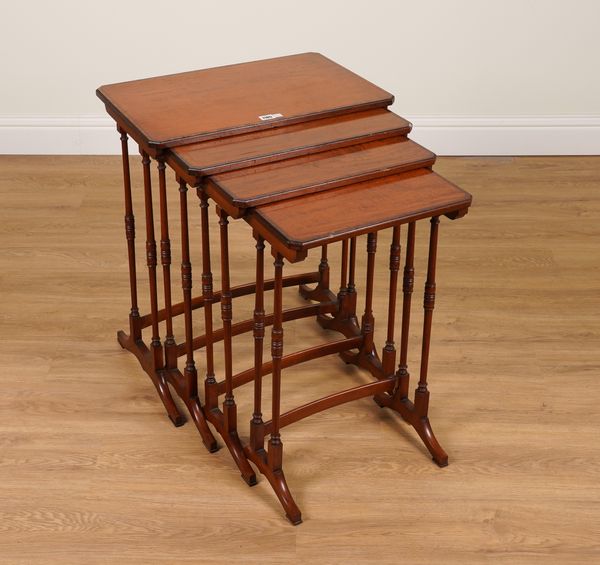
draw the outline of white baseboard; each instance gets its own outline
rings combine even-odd
[[[414,115],[405,117],[413,122],[414,127],[410,137],[440,155],[600,155],[600,116],[466,116]],[[35,115],[0,115],[0,154],[118,154],[120,150],[120,141],[113,121],[106,115],[67,115],[57,116]]]
[[[582,116],[438,116],[409,116],[414,125],[411,138],[440,155],[469,156],[488,155],[600,155],[600,116],[594,115]]]

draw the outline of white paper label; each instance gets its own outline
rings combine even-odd
[[[275,114],[270,114],[262,115],[258,116],[261,121],[266,121],[274,119],[283,117],[284,116],[280,113],[273,113]]]

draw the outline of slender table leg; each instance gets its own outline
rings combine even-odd
[[[192,267],[190,257],[187,194],[187,184],[181,180],[179,184],[180,202],[182,260],[181,267],[182,284],[184,303],[184,314],[186,354],[186,362],[183,374],[183,386],[182,397],[187,406],[205,445],[211,453],[218,449],[217,443],[205,420],[198,396],[197,372],[194,359],[193,346],[192,305]]]
[[[219,222],[221,230],[221,271],[222,283],[221,314],[223,323],[224,337],[223,342],[224,346],[225,364],[225,397],[223,405],[223,411],[225,418],[225,429],[227,433],[237,432],[237,412],[233,393],[232,372],[232,336],[231,332],[232,318],[232,298],[230,288],[229,263],[228,250],[228,236],[227,232],[228,220],[225,212],[221,212]]]
[[[254,409],[250,427],[250,443],[253,450],[258,451],[264,449],[264,423],[262,417],[262,409],[261,405],[262,397],[262,374],[261,370],[263,361],[263,346],[265,331],[264,288],[264,239],[260,236],[256,236],[256,283],[254,317],[253,335],[254,339]]]
[[[373,342],[374,334],[374,318],[372,308],[373,301],[374,281],[375,257],[377,245],[377,232],[370,232],[367,237],[367,265],[365,299],[365,309],[362,317],[360,329],[360,334],[364,338],[357,354],[346,351],[340,353],[340,357],[347,363],[351,363],[368,370],[378,379],[382,379],[389,375],[384,374],[384,371]],[[352,278],[351,281],[353,285],[354,274],[351,269]],[[352,257],[352,241],[351,243],[351,259]]]
[[[166,317],[166,333],[164,345],[165,355],[165,365],[166,369],[172,369],[177,367],[177,357],[176,344],[173,333],[172,307],[171,288],[171,276],[170,272],[171,260],[171,252],[168,222],[168,213],[166,187],[165,164],[163,159],[159,157],[158,162],[159,186],[161,238],[160,244],[161,254],[161,262],[163,273],[164,298]]]
[[[341,333],[346,337],[360,336],[361,332],[356,316],[356,292],[354,284],[356,255],[356,238],[352,238],[350,242],[350,271],[348,275],[348,251],[349,243],[347,239],[342,242],[341,275],[340,291],[337,296],[339,306],[338,310],[333,316],[325,315],[319,315],[317,318],[318,323],[324,328],[337,331]]]
[[[372,308],[374,281],[375,257],[377,246],[377,232],[372,232],[368,234],[367,245],[367,268],[366,285],[365,310],[361,322],[361,329],[364,339],[362,349],[365,355],[371,355],[374,348],[373,342],[374,330],[374,320]]]
[[[221,299],[221,312],[223,324],[223,341],[225,360],[225,396],[223,404],[223,436],[240,470],[245,481],[251,486],[256,484],[256,476],[246,457],[240,440],[237,433],[237,409],[233,393],[232,348],[232,298],[230,282],[228,232],[228,217],[226,211],[220,210],[219,215],[221,254],[221,278],[222,282]]]
[[[163,362],[162,347],[160,339],[157,313],[158,309],[157,286],[156,270],[157,264],[157,250],[154,232],[154,226],[151,179],[150,164],[150,156],[146,153],[142,151],[142,157],[146,219],[146,252],[149,275],[150,299],[152,322],[152,328],[151,349],[154,361],[154,368],[157,371],[163,368]]]
[[[283,446],[280,434],[280,409],[282,356],[283,352],[283,334],[282,295],[283,257],[278,253],[275,260],[274,309],[274,320],[272,328],[272,341],[271,345],[272,363],[272,429],[268,445],[268,456],[267,460],[270,471],[268,477],[287,514],[288,519],[294,524],[299,524],[301,520],[301,513],[291,495],[283,472],[282,465]]]
[[[214,351],[212,335],[213,333],[213,277],[211,269],[210,235],[208,213],[208,198],[204,192],[199,189],[198,194],[200,199],[201,219],[202,251],[202,261],[203,265],[202,276],[202,287],[204,307],[206,346],[205,344],[206,356],[205,401],[207,410],[212,410],[218,408],[218,396],[217,383],[214,370]]]
[[[321,248],[321,257],[319,267],[319,272],[320,276],[319,281],[314,289],[311,289],[305,285],[300,286],[299,291],[302,297],[309,300],[313,300],[323,302],[329,301],[335,299],[335,295],[330,291],[330,270],[328,260],[328,246],[324,244]]]
[[[137,343],[130,338],[128,339],[122,332],[118,332],[118,339],[121,346],[133,352],[137,356],[145,370],[152,380],[166,409],[168,416],[176,427],[182,425],[185,421],[175,404],[165,378],[161,345],[158,326],[158,305],[156,275],[157,258],[155,242],[150,168],[150,159],[147,153],[142,152],[142,159],[144,178],[144,189],[146,220],[146,253],[149,276],[151,314],[152,328],[152,338],[150,352],[143,343]]]
[[[435,462],[441,466],[448,465],[448,456],[442,448],[434,435],[428,417],[429,392],[427,386],[427,378],[432,322],[435,299],[436,286],[435,279],[439,221],[439,217],[431,217],[431,226],[427,277],[424,295],[424,317],[420,375],[418,386],[415,392],[414,408],[420,419],[420,425],[415,428],[431,453]]]
[[[349,266],[348,287],[348,295],[356,295],[355,277],[356,263],[357,240],[355,236],[350,239],[350,262]]]
[[[407,243],[406,250],[406,257],[403,275],[403,292],[402,321],[399,364],[397,372],[398,380],[398,388],[395,393],[400,400],[408,398],[409,383],[410,377],[408,370],[407,357],[410,326],[410,322],[411,302],[414,284],[414,260],[415,238],[416,225],[415,222],[411,222],[408,227]]]
[[[432,217],[431,222],[427,276],[424,297],[424,316],[420,379],[416,390],[414,403],[409,400],[408,393],[407,349],[410,312],[410,304],[413,285],[414,236],[415,232],[414,224],[410,224],[407,242],[406,264],[404,272],[404,296],[400,361],[397,373],[399,384],[393,395],[377,395],[376,400],[379,405],[389,407],[396,411],[409,423],[413,426],[431,454],[433,459],[441,468],[448,464],[448,457],[434,435],[428,416],[429,392],[427,388],[427,374],[432,320],[435,298],[435,275],[439,221],[439,217]]]
[[[394,374],[396,356],[396,352],[394,340],[395,318],[397,291],[398,275],[400,260],[400,225],[393,228],[392,242],[390,248],[390,261],[389,265],[390,273],[388,307],[388,316],[387,339],[382,354],[382,362],[384,374],[386,377]]]
[[[128,137],[125,131],[120,128],[117,128],[120,134],[122,154],[123,177],[125,201],[125,226],[128,254],[130,286],[131,300],[131,308],[129,317],[130,327],[130,337],[136,342],[142,339],[137,294],[137,280],[135,250],[135,219],[133,211],[130,170],[128,147]]]
[[[340,299],[347,294],[348,289],[347,288],[348,264],[348,258],[349,242],[347,239],[342,241],[341,266],[340,289],[338,296]]]

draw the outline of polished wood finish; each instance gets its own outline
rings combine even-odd
[[[202,258],[207,270],[203,270],[203,276],[206,283],[206,288],[202,295],[192,298],[191,305],[192,310],[204,308],[205,304],[212,305],[221,301],[221,291],[212,292],[212,273],[210,270],[210,252],[203,253]],[[316,282],[320,281],[320,272],[314,272],[285,276],[283,282],[283,287],[293,286]],[[256,284],[252,282],[231,287],[231,292],[232,298],[246,296],[255,292]],[[172,315],[176,316],[185,312],[185,303],[181,302],[172,305]],[[139,327],[144,328],[149,327],[152,323],[152,316],[150,314],[141,316],[140,317]],[[265,290],[272,290],[274,283],[273,278],[264,280]],[[162,309],[157,312],[156,318],[160,321],[166,320],[166,310]],[[210,241],[203,240],[202,248],[206,248],[210,251]],[[199,207],[203,208],[202,201]]]
[[[137,285],[137,276],[135,242],[135,217],[133,211],[133,204],[131,186],[131,179],[128,146],[128,136],[123,130],[119,129],[121,144],[121,148],[125,205],[125,230],[127,243],[130,286],[131,305],[130,312],[130,334],[134,340],[140,340],[141,336],[140,315],[138,306]]]
[[[202,177],[288,159],[320,152],[407,134],[411,129],[411,123],[386,109],[378,109],[321,119],[225,138],[174,147],[167,154],[168,162],[191,182],[198,182]]]
[[[171,276],[170,272],[171,260],[171,247],[169,235],[168,212],[166,185],[166,165],[161,158],[158,162],[160,215],[161,237],[160,245],[161,257],[161,262],[163,274],[163,286],[165,310],[166,330],[166,334],[164,343],[165,363],[165,369],[175,369],[177,364],[176,357],[176,343],[174,338],[173,327],[171,288]],[[158,320],[158,312],[156,311],[154,315]]]
[[[108,113],[125,128],[137,142],[148,148],[162,148],[287,125],[304,121],[388,106],[394,101],[392,95],[318,53],[306,53],[270,59],[164,76],[106,85],[99,88],[96,93],[105,104]],[[271,114],[283,114],[278,118],[263,121],[259,118]]]
[[[274,310],[272,332],[272,361],[258,366],[256,356],[254,370],[237,375],[241,383],[253,375],[255,380],[255,412],[260,403],[256,387],[266,373],[272,373],[272,419],[266,422],[260,421],[245,452],[268,479],[291,522],[297,525],[301,520],[301,513],[291,493],[283,472],[283,446],[280,435],[281,427],[345,402],[369,395],[382,407],[388,407],[397,412],[414,428],[438,465],[447,466],[448,457],[435,436],[428,417],[429,393],[426,385],[434,301],[439,215],[443,213],[454,219],[465,214],[471,201],[471,196],[427,170],[419,169],[406,174],[399,183],[393,176],[389,177],[403,188],[408,183],[409,190],[396,189],[395,197],[384,200],[386,207],[380,205],[382,194],[364,182],[337,190],[350,192],[356,187],[354,198],[338,198],[339,208],[325,206],[320,213],[313,203],[318,194],[291,199],[287,214],[276,216],[278,224],[274,225],[272,210],[277,204],[256,207],[246,219],[254,227],[254,236],[269,242],[275,261]],[[364,311],[359,328],[355,322],[355,303],[350,314],[343,301],[348,292],[345,288],[348,244],[342,246],[342,290],[338,296],[339,306],[333,316],[320,315],[316,319],[324,328],[337,330],[347,338],[336,343],[313,347],[288,358],[288,365],[294,364],[335,352],[346,362],[368,370],[375,378],[374,382],[323,397],[281,414],[281,376],[283,365],[283,341],[282,276],[284,255],[296,260],[305,258],[290,247],[299,241],[291,241],[286,235],[304,228],[305,241],[310,242],[327,227],[327,218],[332,218],[338,229],[330,231],[328,238],[322,238],[321,265],[327,292],[329,283],[327,244],[337,239],[350,242],[354,262],[356,258],[356,233],[360,230],[367,231],[367,260]],[[395,372],[394,324],[398,273],[400,260],[400,224],[410,222],[410,236],[414,241],[414,219],[419,215],[432,218],[425,290],[420,381],[413,402],[401,394],[400,375]],[[375,265],[378,231],[393,225],[390,252],[390,287],[388,301],[387,339],[382,363],[374,343],[375,321],[373,310]],[[300,287],[301,296],[309,300],[324,301],[318,283],[312,292]],[[362,221],[369,217],[372,224],[364,223],[358,228],[353,220],[360,214],[346,206],[350,202],[369,211],[360,215]],[[263,448],[265,433],[271,433],[266,456]],[[318,225],[313,225],[322,217],[326,218]],[[413,240],[409,260],[412,264]],[[262,289],[261,275],[256,273]],[[226,382],[226,395],[231,388]],[[301,229],[301,223],[310,225]],[[331,189],[326,195],[337,192]]]
[[[403,272],[403,292],[402,315],[401,329],[400,356],[399,365],[397,370],[398,382],[398,389],[396,393],[401,399],[407,399],[408,393],[410,375],[408,371],[408,351],[410,324],[411,304],[414,285],[414,262],[415,242],[416,226],[415,222],[411,222],[408,226],[405,266]]]
[[[453,184],[427,169],[419,169],[414,171],[299,197],[292,200],[268,204],[252,210],[248,218],[250,225],[266,239],[270,239],[278,250],[289,260],[293,262],[303,259],[310,248],[340,240],[352,235],[356,235],[423,218],[429,217],[433,214],[447,214],[453,217],[465,213],[471,202],[471,196]]]
[[[213,314],[212,305],[216,302],[221,302],[222,296],[220,292],[216,296],[213,292],[213,278],[211,266],[210,233],[208,215],[208,198],[203,192],[199,192],[201,215],[202,267],[202,291],[201,304],[204,309],[204,319],[205,339],[203,343],[206,357],[205,392],[205,400],[208,410],[213,410],[217,408],[218,396],[215,391],[217,382],[215,376],[213,338]],[[190,342],[193,349],[197,349],[196,345]],[[233,293],[230,289],[231,297]]]
[[[130,320],[131,336],[150,326],[153,332],[149,350],[144,341],[118,332],[119,342],[134,354],[153,381],[172,420],[178,426],[185,422],[170,394],[170,384],[185,405],[209,452],[218,448],[208,422],[218,431],[247,485],[258,482],[251,461],[269,482],[291,523],[297,525],[303,520],[284,473],[281,428],[327,409],[368,396],[397,412],[414,427],[439,466],[447,464],[447,456],[432,433],[428,417],[429,394],[427,378],[433,308],[439,215],[455,219],[466,214],[472,197],[430,170],[436,155],[404,137],[406,130],[394,136],[387,135],[402,120],[380,110],[392,101],[384,92],[315,53],[103,87],[98,91],[121,132],[132,304]],[[413,403],[404,394],[400,374],[395,372],[394,326],[400,246],[400,225],[432,216],[426,288],[420,380]],[[309,401],[282,412],[282,369],[336,353],[346,362],[367,370],[374,380]],[[137,140],[142,156],[146,215],[150,313],[140,318],[133,317],[135,270],[131,271],[133,246],[130,174],[127,162],[127,134]],[[256,250],[255,282],[238,286],[239,296],[255,291],[253,318],[234,322],[228,219],[244,217],[252,227]],[[375,267],[378,234],[386,227],[393,227],[387,317],[387,337],[381,361],[375,342]],[[168,162],[179,184],[182,255],[183,302],[173,306],[171,291],[171,255],[166,168]],[[321,327],[341,333],[344,338],[283,355],[284,322],[313,315]],[[301,297],[312,304],[298,308],[283,308],[283,290],[294,277],[284,278],[284,263],[301,261],[318,244],[322,249],[315,288],[306,285],[308,274],[296,276]],[[202,253],[202,296],[193,298],[187,184],[195,186],[200,202],[200,230]],[[159,311],[150,158],[158,164],[163,309]],[[238,407],[233,390],[252,380],[254,385],[250,440],[245,443],[238,431]],[[357,236],[367,232],[367,263],[364,291],[364,311],[359,325],[356,314],[356,284]],[[213,291],[208,213],[212,200],[219,220],[220,290]],[[234,374],[233,337],[253,333],[254,366]],[[182,154],[167,149],[180,143],[216,139],[193,170]],[[330,290],[329,244],[342,240],[342,271],[338,296]],[[274,259],[273,314],[265,314],[264,247],[267,242]],[[206,350],[205,406],[200,402],[194,350]],[[271,420],[262,420],[263,376],[271,374]],[[274,96],[282,114],[252,116],[256,109]],[[185,342],[175,342],[174,310],[184,314]],[[204,308],[204,334],[194,335],[192,311]],[[264,329],[271,325],[271,361],[263,361]],[[223,354],[223,380],[217,382],[214,351],[217,343]],[[222,328],[213,328],[212,307],[219,297]],[[277,135],[260,134],[263,129],[284,127]],[[159,326],[165,326],[164,346],[159,339]],[[186,356],[183,373],[178,366],[178,357]],[[333,119],[343,114],[359,114],[352,119]],[[319,126],[305,124],[318,118]],[[235,149],[227,150],[229,137]]]
[[[150,158],[147,153],[142,152],[142,159],[144,186],[144,199],[146,215],[146,260],[149,276],[149,285],[151,318],[152,322],[152,336],[150,344],[153,357],[153,364],[155,372],[163,368],[163,354],[159,331],[157,312],[158,312],[157,281],[156,269],[157,267],[157,249],[155,237],[153,208],[152,195],[152,184],[150,166]]]
[[[373,142],[356,144],[350,147],[328,151],[275,163],[212,176],[207,181],[206,188],[209,195],[236,217],[243,215],[246,208],[259,206],[267,203],[290,199],[297,196],[324,191],[354,183],[392,175],[410,170],[432,166],[435,161],[435,154],[404,137],[399,137]]]
[[[395,362],[396,352],[394,340],[398,274],[400,263],[400,226],[395,226],[393,229],[392,241],[390,245],[390,255],[389,268],[390,272],[388,304],[388,317],[386,341],[382,353],[382,361],[383,371],[385,375],[391,375],[395,369]]]
[[[180,200],[181,234],[181,240],[182,258],[181,267],[182,287],[185,307],[184,312],[185,338],[185,351],[186,359],[184,373],[185,378],[190,381],[197,380],[197,372],[194,357],[193,340],[192,309],[191,305],[193,280],[192,275],[192,267],[190,259],[189,231],[188,224],[187,184],[181,180],[179,184]]]
[[[262,378],[263,374],[261,370],[263,362],[263,346],[265,331],[264,286],[264,241],[259,235],[256,239],[256,272],[255,276],[256,282],[255,303],[253,317],[254,359],[254,367],[251,375],[254,381],[254,408],[251,422],[250,423],[250,442],[252,450],[256,451],[264,449],[264,423],[262,417]]]
[[[599,157],[439,158],[435,169],[472,193],[476,202],[467,220],[448,225],[442,217],[437,268],[438,285],[430,366],[431,415],[438,437],[449,444],[451,464],[441,471],[433,466],[409,428],[393,411],[378,409],[368,398],[345,404],[284,428],[286,475],[305,514],[301,528],[289,527],[266,481],[249,490],[241,480],[225,449],[209,457],[192,429],[175,429],[164,420],[164,409],[134,357],[116,347],[111,337],[115,326],[127,323],[130,297],[123,219],[122,159],[115,156],[0,156],[2,332],[1,461],[1,564],[6,565],[44,565],[125,563],[132,565],[203,561],[210,564],[347,563],[416,564],[576,565],[598,561],[598,508],[600,391],[597,385],[600,285],[598,225],[600,169]],[[367,381],[364,375],[333,357],[298,365],[282,379],[287,408]],[[390,229],[379,235],[375,274],[376,344],[385,342]],[[138,224],[137,250],[139,307],[147,312],[140,158],[131,158],[133,206]],[[230,250],[240,250],[234,283],[255,279],[254,245],[244,222],[230,222]],[[416,233],[414,327],[422,325],[421,294],[426,271],[428,224],[421,221]],[[285,326],[287,347],[315,345],[328,336],[308,318]],[[252,384],[235,390],[245,434],[252,410]],[[364,236],[358,238],[357,285],[361,293],[365,261]],[[236,363],[242,368],[253,366],[252,346],[236,348]],[[198,211],[189,190],[192,245],[197,241]],[[413,334],[408,354],[417,377],[420,345]],[[175,213],[179,187],[168,174],[169,210]],[[339,243],[328,254],[337,287],[340,264]],[[235,299],[236,312],[253,312],[253,294]],[[284,306],[297,306],[293,289],[284,290]],[[194,273],[194,290],[200,291],[199,253]],[[179,228],[176,214],[171,219],[173,247]],[[402,228],[402,261],[404,265],[407,228]],[[199,373],[204,371],[204,355],[195,355]],[[202,313],[196,314],[193,324],[202,330]],[[319,249],[308,255],[318,264]],[[289,275],[301,266],[285,266]],[[400,295],[397,348],[400,342]]]

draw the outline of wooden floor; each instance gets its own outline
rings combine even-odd
[[[539,564],[600,564],[600,158],[441,158],[435,169],[474,194],[474,205],[466,219],[441,224],[439,274],[430,371],[431,419],[439,439],[450,455],[450,466],[441,470],[433,464],[412,429],[368,398],[320,414],[283,430],[285,469],[305,520],[300,527],[289,526],[266,480],[251,489],[243,483],[226,449],[209,455],[191,423],[177,429],[170,424],[150,382],[131,355],[116,345],[115,330],[126,327],[128,292],[119,159],[112,157],[0,157],[0,368],[0,564],[276,563]],[[366,380],[362,373],[333,356],[283,371],[283,394],[287,407]],[[239,220],[231,225],[235,284],[253,278],[253,253],[246,224]],[[310,319],[286,325],[286,353],[329,337]],[[251,366],[251,338],[248,334],[234,340],[236,370]],[[378,247],[377,286],[384,290],[387,276],[387,233]],[[421,229],[415,310],[420,311],[425,229]],[[242,422],[248,421],[251,392],[246,386],[238,394]],[[234,302],[234,318],[248,317],[252,301],[244,299]],[[289,306],[302,303],[293,288],[285,290],[284,301]],[[336,286],[338,246],[332,246],[332,279]],[[194,207],[194,246],[198,248],[198,210]],[[418,373],[418,356],[411,355],[413,374]],[[205,365],[200,353],[196,359],[201,373]],[[137,233],[142,257],[143,233]],[[410,350],[418,354],[416,335]],[[138,205],[138,228],[144,227]],[[379,344],[385,320],[378,325]]]

